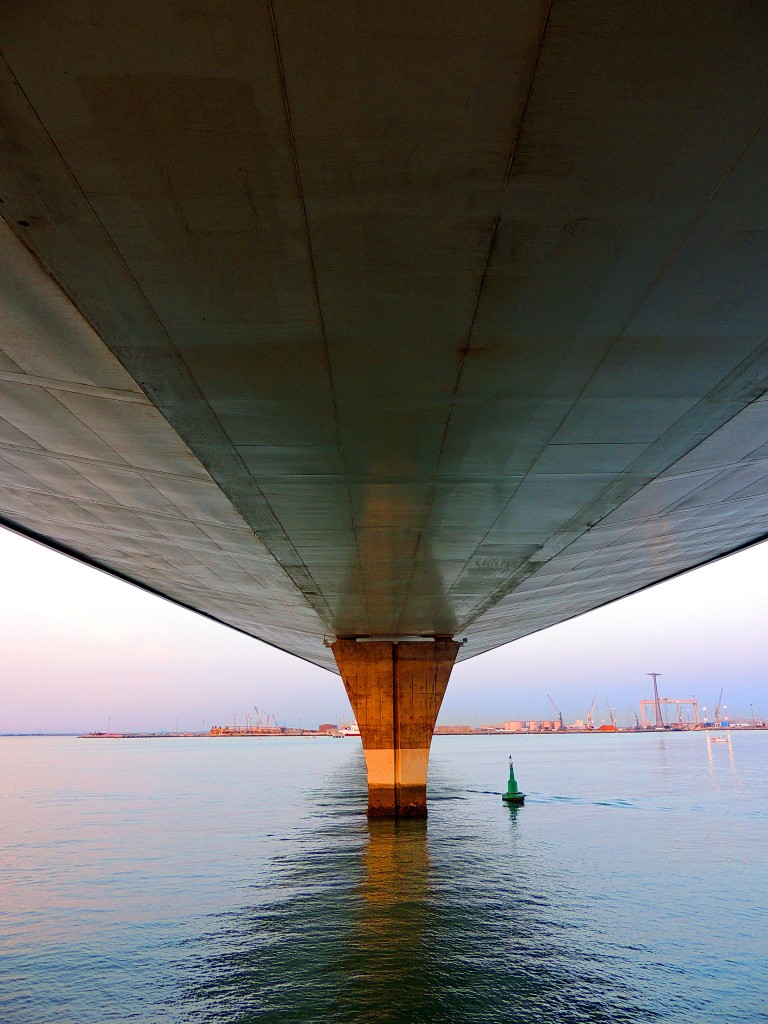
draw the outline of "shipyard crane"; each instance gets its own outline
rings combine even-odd
[[[590,730],[594,728],[594,712],[596,701],[596,694],[595,694],[589,710],[586,717],[586,728]]]
[[[563,719],[562,714],[550,695],[548,693],[547,695],[550,703],[555,712],[558,717],[559,721],[560,729],[564,729]]]
[[[636,729],[640,730],[640,723],[638,717],[631,704],[628,701],[628,706],[630,713],[634,717],[636,724]]]
[[[253,706],[256,713],[256,724],[259,731],[266,731],[272,728],[279,731],[279,728],[275,714],[268,712],[263,720],[258,708],[259,707]],[[271,728],[270,724],[270,718],[272,719],[273,725]]]
[[[615,709],[611,707],[611,703],[606,695],[606,703],[607,709],[609,716],[609,720],[613,728],[617,728],[616,722],[616,718]]]
[[[723,692],[723,688],[721,687],[720,693],[717,701],[714,707],[714,721],[716,727],[720,727],[721,721],[721,711]]]

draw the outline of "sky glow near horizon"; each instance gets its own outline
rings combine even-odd
[[[0,599],[3,638],[2,699],[0,706],[0,733],[108,730],[164,731],[209,729],[212,724],[244,723],[246,713],[274,714],[281,725],[312,727],[352,716],[339,677],[0,528],[0,553],[4,582]],[[629,701],[637,712],[639,699],[653,696],[647,672],[661,672],[660,693],[681,699],[694,695],[711,712],[722,686],[728,713],[734,717],[768,717],[768,688],[765,684],[768,594],[768,541],[676,579],[465,662],[455,668],[438,721],[444,724],[489,724],[511,719],[549,719],[555,717],[547,695],[551,694],[567,722],[584,717],[596,693],[596,725],[615,707],[619,724],[630,724]]]

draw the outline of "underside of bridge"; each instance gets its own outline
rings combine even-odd
[[[642,0],[459,0],[455,3],[279,0],[67,0],[7,0],[0,12],[0,522],[342,675],[362,728],[371,782],[371,811],[423,812],[429,738],[454,658],[466,658],[604,604],[764,538],[768,532],[768,252],[767,5],[758,1],[650,4]]]

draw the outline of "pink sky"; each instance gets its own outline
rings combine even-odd
[[[106,730],[164,730],[205,728],[244,717],[256,705],[283,724],[311,726],[351,715],[340,679],[333,675],[0,529],[0,554],[4,583],[0,597],[3,649],[0,732]],[[678,579],[462,664],[455,669],[439,721],[446,723],[489,723],[508,719],[553,717],[546,693],[551,693],[567,720],[584,716],[595,692],[598,710],[612,704],[622,722],[629,720],[627,702],[650,696],[647,672],[661,671],[660,690],[670,697],[696,696],[711,709],[722,685],[730,714],[768,716],[766,637],[768,630],[768,544],[763,544]]]

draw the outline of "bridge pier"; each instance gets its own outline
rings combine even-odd
[[[426,788],[429,751],[436,719],[460,645],[449,638],[432,641],[380,641],[338,640],[332,644],[332,650],[360,729],[367,766],[369,799],[368,816],[381,818],[426,817]]]

